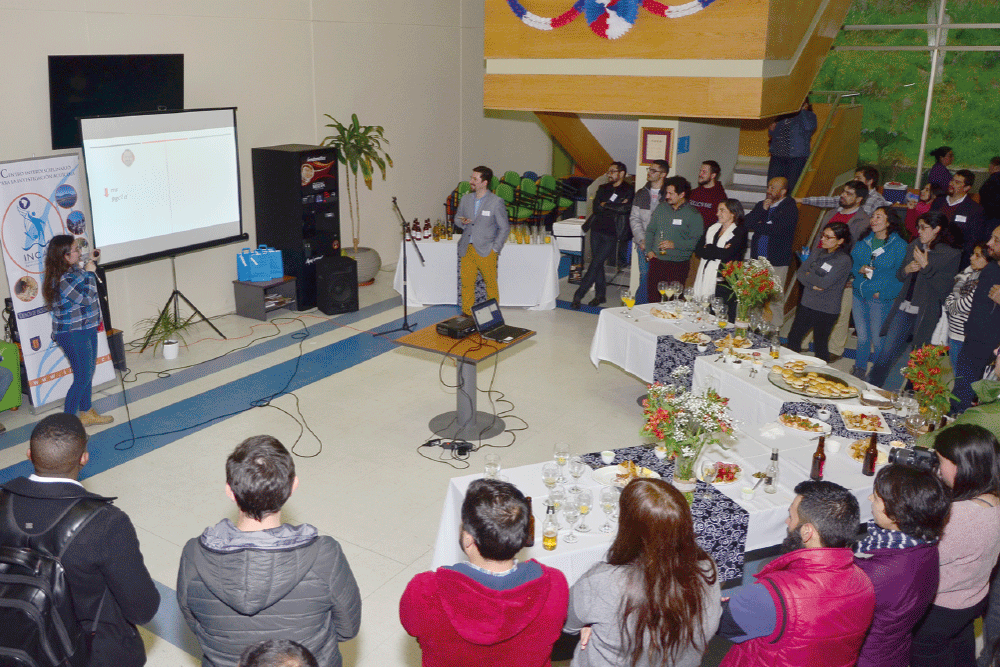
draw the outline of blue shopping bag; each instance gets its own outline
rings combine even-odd
[[[263,282],[271,280],[271,270],[269,257],[258,250],[249,254],[249,260],[250,276],[249,281],[254,282]]]
[[[269,267],[269,280],[275,280],[283,278],[284,272],[282,258],[282,251],[264,245],[260,245],[258,251],[264,254]]]
[[[243,248],[241,252],[237,254],[237,279],[240,281],[251,281],[252,279],[250,273],[250,259],[252,252],[250,248]]]

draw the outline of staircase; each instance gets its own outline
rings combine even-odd
[[[752,157],[740,155],[734,169],[731,184],[724,184],[727,196],[737,199],[743,204],[744,210],[748,213],[757,203],[765,198],[767,180],[768,158]]]

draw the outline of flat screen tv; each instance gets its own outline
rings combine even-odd
[[[184,109],[184,54],[140,54],[136,55],[49,55],[48,60],[51,136],[53,150],[82,147],[77,118],[153,111],[180,110]]]

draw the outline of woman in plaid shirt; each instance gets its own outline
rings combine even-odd
[[[95,274],[96,266],[93,260],[88,260],[83,269],[79,265],[82,253],[71,235],[56,235],[49,243],[46,256],[43,297],[53,316],[52,335],[64,352],[72,370],[73,380],[64,402],[64,412],[78,415],[84,426],[107,424],[113,422],[113,417],[99,415],[91,406],[92,381],[96,364],[97,334],[100,323],[100,313]]]

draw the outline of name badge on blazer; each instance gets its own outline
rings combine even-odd
[[[874,257],[878,257],[884,253],[885,252],[884,247],[880,247],[871,253],[873,258]]]
[[[823,270],[829,272],[834,267],[828,263],[825,262],[819,267]]]
[[[673,225],[679,226],[683,224],[683,220],[681,219],[673,219],[672,222]]]
[[[609,200],[609,201],[613,202],[616,201],[617,197],[617,196],[616,192],[615,194],[612,194]]]
[[[967,216],[963,215],[956,215],[955,218],[955,222],[966,222],[967,220]]]
[[[767,220],[765,224],[770,225],[772,224],[772,220]]]
[[[488,217],[491,215],[491,211],[487,210],[483,210],[485,211],[482,211],[482,215]]]

